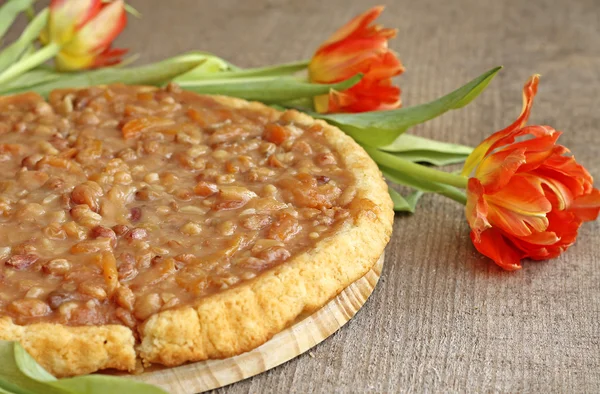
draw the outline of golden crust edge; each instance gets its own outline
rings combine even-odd
[[[133,372],[136,366],[135,339],[131,330],[123,325],[83,326],[75,327],[49,323],[39,323],[21,326],[14,324],[9,317],[0,317],[0,340],[18,341],[31,356],[50,373],[58,377],[62,377],[92,373],[98,370],[111,368]]]
[[[345,226],[333,236],[318,242],[315,248],[296,256],[285,263],[261,274],[257,277],[225,292],[202,299],[196,306],[164,311],[153,316],[140,327],[141,342],[138,346],[138,352],[145,365],[156,363],[168,366],[175,366],[186,362],[230,357],[254,349],[291,324],[301,315],[319,308],[349,285],[367,273],[381,255],[390,238],[394,216],[392,203],[382,176],[376,165],[364,150],[351,138],[335,127],[296,111],[288,111],[287,118],[303,124],[317,123],[324,127],[325,136],[338,152],[356,178],[357,196],[371,200],[377,208],[375,215],[361,215],[353,226]],[[262,104],[223,96],[213,96],[223,104],[236,108],[267,109],[278,112]]]

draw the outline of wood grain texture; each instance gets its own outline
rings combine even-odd
[[[589,393],[600,392],[600,223],[588,223],[581,229],[578,243],[558,259],[547,262],[524,262],[523,270],[507,274],[476,253],[470,242],[462,208],[452,201],[433,195],[423,197],[416,215],[398,215],[380,283],[364,307],[346,326],[312,350],[315,358],[305,354],[270,371],[217,391],[221,393],[444,392],[552,392]],[[521,87],[529,75],[538,72],[543,76],[531,119],[534,124],[548,124],[565,132],[560,141],[567,145],[596,178],[600,179],[600,22],[599,0],[389,0],[381,22],[399,29],[398,37],[389,45],[399,53],[408,70],[399,78],[405,105],[419,104],[438,97],[497,64],[506,67],[483,95],[463,110],[452,112],[412,130],[417,134],[446,141],[474,145],[492,132],[512,122],[521,110]],[[128,0],[144,14],[142,20],[132,18],[119,43],[142,55],[139,62],[153,61],[191,49],[209,50],[245,67],[308,58],[323,39],[352,16],[379,2],[368,0]]]
[[[173,368],[156,368],[135,376],[135,379],[160,386],[172,394],[186,394],[205,391],[225,386],[269,370],[307,351],[327,338],[350,320],[364,304],[375,288],[380,277],[384,260],[383,255],[368,273],[349,286],[315,313],[305,317],[277,335],[256,349],[231,358],[193,363]]]

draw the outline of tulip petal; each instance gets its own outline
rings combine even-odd
[[[508,183],[519,168],[526,160],[525,153],[525,149],[518,149],[516,150],[508,150],[495,153],[484,158],[481,163],[477,168],[475,175],[480,181],[484,187],[486,193],[491,194],[503,188]]]
[[[524,148],[528,151],[542,151],[551,148],[562,134],[562,133],[549,126],[531,125],[533,126],[526,126],[522,128],[516,133],[512,135],[513,139],[509,142],[509,146],[505,148],[501,148],[500,150],[507,149],[511,149]],[[524,140],[519,142],[514,142],[514,138],[528,135],[532,136],[533,138]]]
[[[523,107],[520,116],[508,127],[493,134],[482,142],[471,154],[467,159],[463,168],[462,175],[468,177],[471,173],[488,153],[490,151],[502,145],[513,142],[516,134],[522,129],[528,119],[533,102],[533,98],[536,96],[539,79],[539,75],[535,74],[528,80],[523,89]]]
[[[560,237],[558,237],[556,233],[549,231],[544,231],[542,232],[534,233],[528,236],[520,238],[521,240],[531,244],[540,245],[552,245],[560,241]]]
[[[331,37],[322,44],[321,48],[349,38],[375,34],[392,38],[395,34],[395,29],[382,29],[379,25],[369,26],[384,10],[384,6],[376,6],[357,16],[333,33]]]
[[[116,0],[103,6],[96,16],[82,27],[68,44],[63,47],[63,51],[72,56],[82,56],[92,54],[99,54],[107,49],[112,42],[124,28],[126,24],[127,18],[123,0]]]
[[[398,57],[393,51],[389,50],[375,58],[369,60],[367,64],[365,64],[361,71],[364,75],[363,80],[367,83],[377,83],[378,85],[385,84],[391,87],[392,83],[391,78],[395,76],[399,75],[405,71],[405,69]]]
[[[391,78],[404,73],[404,67],[395,53],[385,47],[372,47],[373,42],[364,40],[360,41],[357,40],[348,45],[353,52],[344,54],[334,53],[322,55],[317,54],[311,61],[308,67],[310,81],[320,83],[329,83],[342,81],[351,77],[359,73],[363,73],[363,81],[366,83],[380,83],[392,84]]]
[[[517,249],[519,249],[522,253],[523,258],[530,258],[540,260],[548,259],[552,255],[553,251],[557,250],[556,243],[560,241],[560,238],[555,234],[551,232],[543,232],[541,233],[534,233],[526,237],[517,237],[506,234],[505,235]],[[537,235],[542,234],[544,235]]]
[[[537,216],[520,214],[500,206],[496,206],[488,202],[488,219],[494,228],[498,228],[507,233],[519,237],[525,237],[537,232],[545,231],[549,223],[545,216]]]
[[[519,167],[518,172],[528,172],[538,167],[547,159],[553,155],[560,155],[566,152],[566,148],[555,144],[562,133],[559,132],[549,127],[533,126],[526,126],[519,132],[519,136],[532,135],[533,138],[518,142],[513,143],[497,151],[496,153],[518,150],[523,150],[526,161],[523,165]]]
[[[579,186],[574,186],[572,190],[576,196],[591,192],[593,185],[593,179],[591,175],[583,166],[576,162],[575,158],[572,156],[568,156],[554,155],[544,162],[542,166],[540,166],[540,170],[546,173],[560,174],[563,180],[567,178],[571,179],[576,182]],[[564,181],[569,185],[571,181]]]
[[[504,269],[510,271],[521,269],[520,259],[523,258],[523,253],[506,240],[498,230],[492,228],[481,233],[479,241],[473,231],[471,234],[471,239],[476,249],[482,254],[490,258],[498,265]]]
[[[397,108],[401,105],[399,88],[392,86],[391,78],[400,74],[404,71],[404,67],[395,53],[388,48],[388,40],[396,35],[396,30],[384,28],[372,23],[383,10],[383,6],[375,7],[356,17],[340,29],[319,47],[308,65],[309,81],[317,83],[333,83],[345,80],[360,73],[363,77],[360,83],[343,92],[330,92],[329,97],[321,96],[314,99],[315,109],[320,113],[345,112],[363,112]]]
[[[550,223],[547,230],[548,231],[556,233],[560,240],[560,242],[555,246],[561,246],[565,249],[574,243],[578,234],[578,230],[582,223],[574,213],[567,211],[559,211],[553,210],[547,214]]]
[[[576,180],[546,171],[536,171],[531,174],[526,175],[530,181],[535,183],[546,188],[545,191],[546,198],[550,201],[553,207],[558,210],[564,210],[570,207],[574,198],[575,198],[574,191],[579,189],[579,185]]]
[[[72,71],[88,69],[93,67],[95,59],[95,55],[84,55],[72,56],[65,52],[59,52],[55,58],[55,62],[57,69],[64,71]]]
[[[56,56],[55,60],[57,68],[64,71],[73,70],[71,71],[111,66],[120,63],[122,56],[129,51],[127,49],[113,48],[109,48],[97,55],[71,55],[65,52],[61,52]]]
[[[553,211],[547,214],[550,223],[546,232],[539,236],[536,234],[531,236],[531,240],[527,237],[519,238],[509,236],[514,245],[525,252],[525,256],[537,260],[543,260],[557,257],[571,246],[575,242],[579,228],[582,222],[576,218],[573,213],[562,211]],[[552,236],[551,234],[555,234],[558,239],[555,243],[550,243]],[[547,242],[545,245],[540,242],[545,236]],[[542,236],[542,239],[537,238]]]
[[[337,99],[330,97],[337,91],[331,91],[329,95],[325,95],[315,96],[313,99],[314,105],[316,112],[320,113],[335,112],[339,112],[335,110],[336,106],[335,101]],[[334,100],[332,104],[332,99]]]
[[[480,234],[491,227],[491,225],[487,219],[488,211],[488,206],[483,196],[484,190],[479,180],[475,178],[471,178],[468,182],[467,193],[467,202],[465,212],[467,220],[472,230],[472,234],[479,243]]]
[[[395,58],[394,62],[399,68],[393,69],[388,65],[371,65],[370,68],[363,69],[363,77],[360,82],[348,89],[342,92],[331,90],[327,101],[326,96],[316,97],[314,101],[317,112],[323,113],[327,112],[334,113],[350,112],[354,113],[398,108],[401,104],[400,95],[401,91],[399,87],[391,85],[391,79],[387,78],[386,73],[395,75],[403,70],[401,63]],[[388,67],[384,72],[379,69]],[[389,55],[393,58],[393,54]],[[381,80],[380,77],[385,79]]]
[[[514,176],[502,189],[492,195],[484,195],[489,207],[488,220],[493,226],[497,226],[507,233],[522,237],[530,235],[534,231],[540,232],[546,230],[548,225],[548,221],[545,215],[552,209],[552,205],[545,196],[541,187],[537,184],[526,177],[518,176]]]
[[[573,202],[569,210],[569,211],[574,213],[580,220],[585,221],[592,221],[597,219],[599,215],[600,209],[600,191],[597,189],[593,189],[591,193],[577,197]]]
[[[329,112],[334,112],[338,113],[341,112],[345,112],[345,108],[348,108],[352,106],[357,102],[356,98],[352,95],[344,92],[339,92],[332,89],[328,97],[328,108],[324,111]]]
[[[79,0],[74,2],[66,0],[52,0],[50,4],[50,11],[48,24],[48,28],[44,35],[45,39],[60,44],[64,44],[70,41],[78,29],[86,23],[98,13],[101,7],[101,0]]]
[[[310,80],[319,83],[325,83],[338,82],[365,71],[365,66],[377,61],[384,56],[387,51],[387,40],[383,37],[377,37],[373,38],[366,38],[353,40],[346,42],[336,50],[332,51],[320,51],[315,54],[308,67]]]
[[[526,162],[516,171],[519,173],[528,173],[540,167],[546,161],[551,157],[555,155],[560,155],[564,153],[566,149],[562,146],[558,145],[544,151],[525,152]]]
[[[120,63],[122,56],[128,52],[128,49],[116,48],[108,48],[97,56],[95,58],[93,63],[92,68],[104,67],[114,65]]]
[[[519,175],[514,177],[507,183],[505,187],[493,194],[486,194],[485,197],[488,203],[497,206],[505,208],[519,214],[531,216],[542,216],[552,210],[552,206],[546,197],[541,187],[537,183],[532,181],[529,177],[524,177]]]

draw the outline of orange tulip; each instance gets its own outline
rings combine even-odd
[[[474,172],[468,182],[466,214],[471,230],[471,239],[479,252],[491,258],[497,264],[507,270],[521,269],[520,259],[527,258],[537,260],[552,258],[559,255],[575,242],[578,230],[583,222],[595,220],[600,212],[600,190],[593,188],[593,179],[586,169],[575,161],[574,157],[565,155],[569,149],[555,143],[561,133],[548,126],[525,126],[537,89],[539,75],[533,75],[524,87],[524,106],[521,114],[515,122],[503,130],[496,132],[480,144],[468,158],[462,174],[467,176]],[[530,137],[516,141],[518,137]]]
[[[319,47],[309,64],[309,77],[312,82],[319,83],[336,83],[347,79],[359,73],[363,74],[362,80],[352,87],[342,92],[331,91],[329,95],[317,96],[314,101],[316,110],[321,113],[354,112],[360,112],[398,108],[401,104],[399,87],[393,86],[391,78],[402,73],[404,69],[396,54],[388,48],[388,40],[396,36],[396,30],[370,24],[383,12],[383,6],[375,7],[356,17],[337,31]]]
[[[57,68],[61,70],[77,70],[95,68],[119,63],[121,56],[127,51],[123,49],[112,49],[111,44],[124,28],[127,21],[124,0],[117,0],[107,3],[100,0],[52,0],[49,7],[50,11],[46,28],[41,38],[44,43],[53,43],[60,46],[60,50],[56,56],[55,60]]]

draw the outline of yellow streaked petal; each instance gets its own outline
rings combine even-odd
[[[53,0],[50,5],[50,12],[48,22],[48,39],[60,45],[67,43],[72,39],[77,29],[86,22],[98,12],[101,6],[101,0],[79,0],[75,1],[61,0]]]
[[[375,6],[354,18],[346,24],[340,28],[327,40],[322,44],[322,47],[338,41],[340,41],[350,36],[354,33],[360,30],[363,30],[383,12],[384,8],[383,6]]]
[[[70,55],[65,52],[61,52],[56,56],[55,61],[56,66],[58,70],[65,71],[74,71],[78,70],[87,69],[93,66],[95,57],[94,55],[86,55],[78,56]]]
[[[314,100],[314,102],[315,110],[319,113],[326,113],[328,112],[329,104],[329,95],[321,95],[319,96],[315,96],[313,100]]]
[[[469,176],[472,172],[489,152],[499,146],[505,141],[509,143],[514,141],[515,134],[519,132],[525,125],[529,116],[533,104],[533,100],[536,94],[540,75],[535,73],[527,82],[523,88],[523,105],[521,113],[515,122],[514,122],[506,128],[493,134],[482,142],[469,156],[466,161],[462,171],[462,176]]]
[[[106,49],[110,44],[123,29],[126,23],[126,14],[123,0],[116,0],[103,7],[99,13],[91,20],[79,29],[72,39],[63,47],[63,51],[73,56],[78,55],[85,55],[95,53],[99,53]]]

